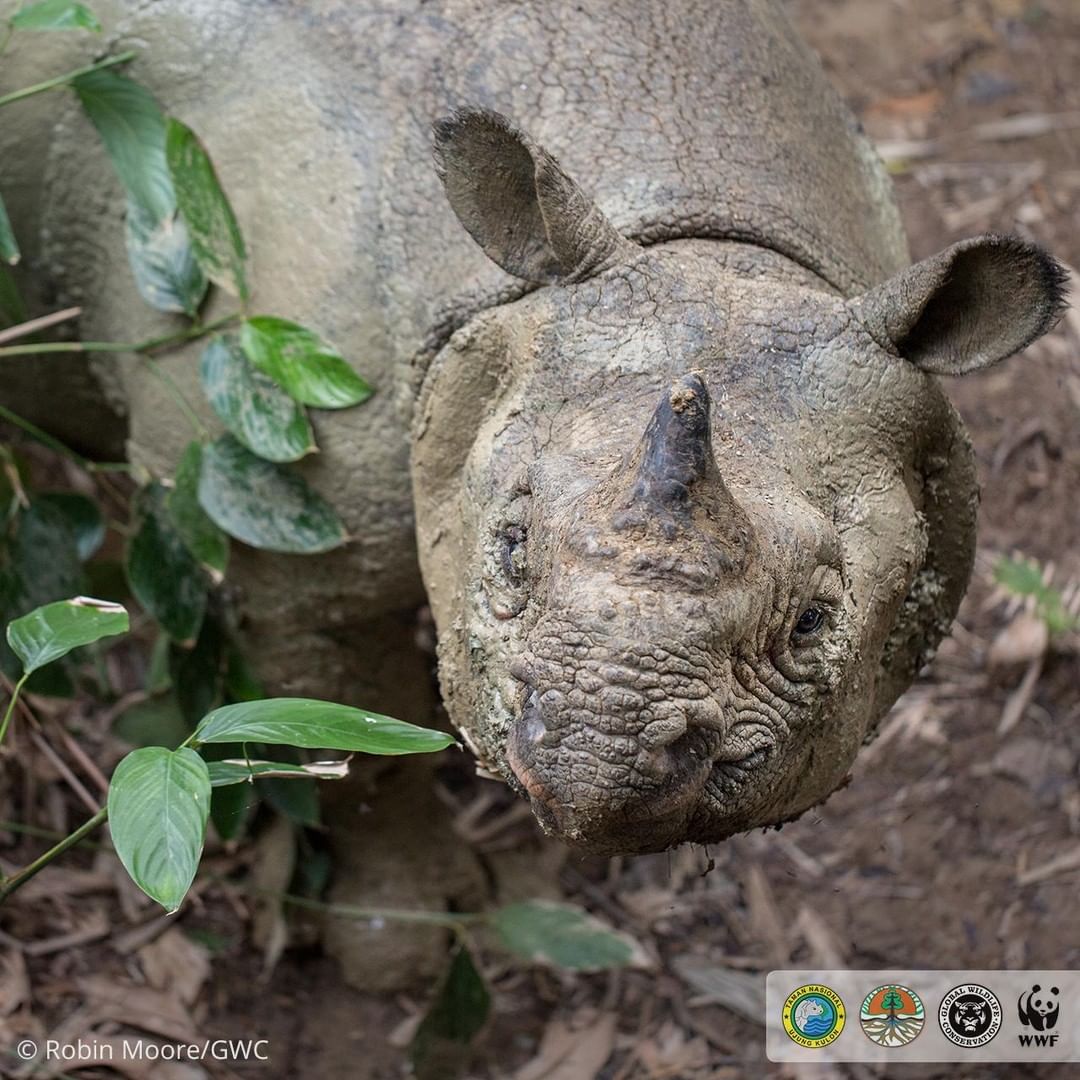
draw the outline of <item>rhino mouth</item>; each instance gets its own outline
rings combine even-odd
[[[683,839],[709,791],[723,790],[726,794],[749,782],[772,756],[772,747],[758,740],[730,745],[721,724],[701,725],[694,721],[695,712],[713,714],[700,701],[668,704],[659,720],[613,715],[579,708],[548,723],[543,708],[552,704],[537,687],[527,686],[506,744],[507,761],[519,792],[529,798],[540,825],[578,849],[595,854],[640,853],[664,849]]]

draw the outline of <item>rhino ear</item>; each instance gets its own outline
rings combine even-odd
[[[450,203],[461,223],[494,262],[513,275],[540,283],[580,280],[612,264],[631,243],[620,236],[600,210],[562,170],[554,158],[499,113],[474,108],[456,112],[434,124],[435,163]]]
[[[850,302],[854,312],[879,344],[929,373],[958,376],[993,364],[1017,352],[1051,329],[1065,308],[1064,289],[1067,274],[1061,264],[1038,247],[1013,236],[987,235],[960,242],[914,265]]]

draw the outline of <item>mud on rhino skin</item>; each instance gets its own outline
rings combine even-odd
[[[1051,326],[1061,305],[1062,272],[1049,256],[1016,238],[977,237],[910,268],[888,180],[867,141],[773,0],[573,3],[398,2],[381,5],[104,0],[99,11],[120,44],[144,49],[134,73],[209,145],[251,243],[258,307],[317,326],[380,390],[362,411],[318,416],[319,459],[303,465],[310,481],[338,507],[356,541],[318,560],[239,552],[234,577],[242,612],[275,691],[317,694],[329,649],[337,687],[348,682],[350,628],[428,596],[438,625],[441,681],[450,715],[484,765],[530,798],[542,824],[586,851],[639,852],[785,821],[826,797],[846,775],[859,747],[947,630],[970,575],[977,494],[972,451],[936,376],[964,374],[1010,356]],[[87,216],[84,191],[116,191],[89,128],[73,110],[58,128],[21,129],[19,137],[50,140],[41,218],[50,222],[45,260],[87,309],[86,337],[129,339],[158,329],[133,293],[119,237],[120,196]],[[131,456],[167,474],[188,435],[135,361],[96,369],[129,418]],[[197,399],[192,350],[161,361]]]

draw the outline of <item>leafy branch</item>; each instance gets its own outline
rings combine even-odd
[[[135,884],[170,912],[177,910],[195,875],[203,847],[212,787],[255,780],[256,769],[221,768],[222,762],[207,762],[197,751],[206,745],[256,742],[383,755],[435,752],[456,744],[451,736],[367,711],[323,701],[273,698],[222,706],[209,712],[178,748],[146,747],[132,751],[117,766],[109,786],[107,803],[90,820],[22,870],[0,882],[0,904],[47,865],[109,818],[114,848]],[[121,605],[83,596],[42,606],[9,624],[5,637],[24,667],[9,700],[0,734],[1,746],[17,701],[30,675],[74,650],[129,630],[129,615]],[[275,767],[276,775],[340,777],[345,770],[312,771],[283,764]]]

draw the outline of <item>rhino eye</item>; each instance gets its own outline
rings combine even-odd
[[[524,585],[526,569],[526,551],[527,529],[521,525],[508,525],[500,532],[500,559],[503,571],[511,584],[515,587]]]
[[[819,607],[812,606],[805,609],[800,615],[795,625],[793,634],[794,638],[806,637],[816,632],[825,622],[825,612]]]

